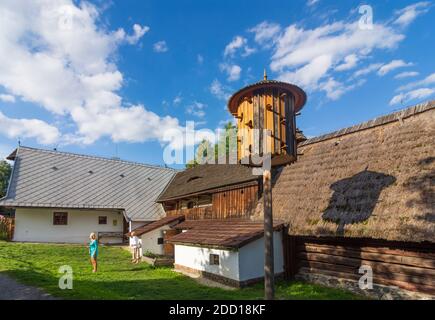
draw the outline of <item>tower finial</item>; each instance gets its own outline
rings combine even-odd
[[[267,80],[267,77],[266,68],[264,68],[264,80]]]

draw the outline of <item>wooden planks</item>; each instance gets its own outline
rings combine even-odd
[[[214,193],[212,202],[213,204],[213,211],[217,219],[238,218],[247,218],[251,215],[257,200],[257,192],[258,188],[255,184],[255,186],[249,186],[232,190]]]
[[[317,273],[352,280],[357,280],[362,276],[358,272],[360,266],[365,265],[370,266],[373,271],[374,283],[398,287],[403,289],[427,293],[435,295],[435,246],[425,243],[421,244],[415,243],[403,243],[383,240],[332,238],[325,238],[295,237],[289,236],[287,242],[292,241],[296,242],[292,250],[287,243],[286,249],[288,252],[285,256],[287,269],[290,264],[291,255],[295,261],[297,272]]]
[[[15,221],[13,218],[5,217],[1,216],[3,217],[0,217],[0,239],[11,240],[13,239],[15,225]]]
[[[212,203],[210,206],[198,207],[187,209],[166,210],[166,216],[185,215],[187,219],[197,220],[202,219],[218,219],[241,218],[249,218],[253,212],[258,198],[258,185],[249,185],[246,186],[233,189],[215,192],[212,195]]]

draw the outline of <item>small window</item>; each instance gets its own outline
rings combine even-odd
[[[192,176],[194,177],[190,177],[187,181],[188,182],[192,182],[190,181],[196,180],[202,178],[201,176]]]
[[[160,245],[164,244],[164,239],[161,237],[157,239],[157,244]]]
[[[107,216],[99,216],[98,219],[99,224],[102,225],[107,224]]]
[[[187,208],[190,209],[194,208],[195,204],[193,201],[189,201],[187,205]]]
[[[210,260],[209,264],[212,265],[219,265],[219,255],[215,254],[210,254]]]
[[[67,225],[68,223],[68,213],[66,212],[54,212],[53,215],[53,225]]]
[[[117,221],[115,218],[113,221],[113,226],[117,226]]]

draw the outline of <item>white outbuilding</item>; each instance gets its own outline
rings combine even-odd
[[[264,229],[262,221],[240,220],[233,220],[187,220],[174,227],[182,232],[170,238],[168,242],[174,244],[175,248],[174,266],[175,270],[191,275],[200,276],[235,287],[242,287],[262,280],[264,276]],[[283,240],[282,233],[285,226],[281,223],[274,223],[274,258],[275,272],[277,276],[284,274]]]

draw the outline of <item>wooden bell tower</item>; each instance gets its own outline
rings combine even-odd
[[[238,161],[243,163],[258,164],[258,161],[253,161],[256,156],[262,156],[265,149],[270,151],[272,158],[272,166],[276,166],[288,164],[293,162],[297,159],[296,142],[296,131],[295,116],[302,108],[306,101],[306,94],[302,89],[294,85],[288,83],[267,79],[266,71],[264,74],[264,80],[247,86],[241,89],[231,96],[228,103],[228,108],[232,115],[237,118],[238,138]],[[264,129],[270,130],[271,136],[264,137]]]
[[[292,84],[267,79],[266,71],[264,71],[264,77],[262,81],[244,87],[231,96],[228,103],[229,110],[237,119],[238,136],[237,151],[237,158],[240,163],[256,166],[263,166],[264,235],[265,243],[265,263],[264,267],[265,299],[274,300],[274,279],[273,230],[271,167],[289,164],[297,160],[296,124],[295,119],[296,115],[302,108],[306,101],[306,93],[300,88]],[[270,159],[270,164],[265,166],[266,159]]]

